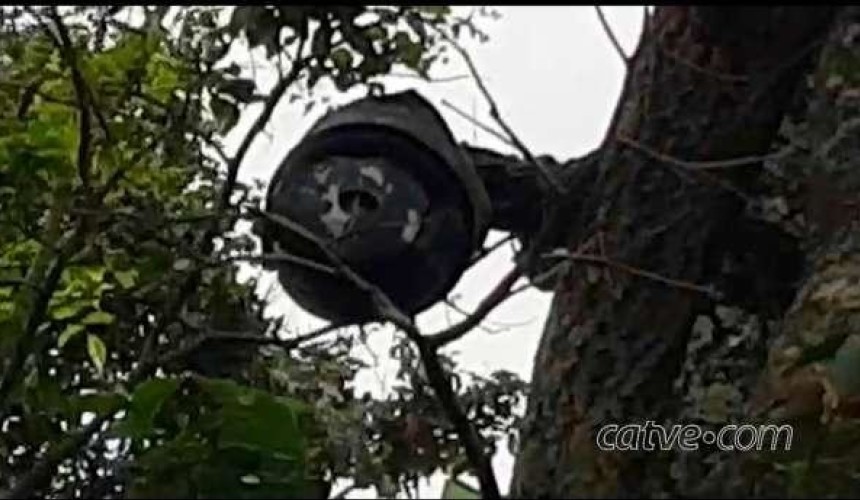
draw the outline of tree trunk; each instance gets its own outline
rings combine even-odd
[[[818,89],[831,84],[816,80],[812,92],[802,83],[822,57],[822,48],[844,39],[855,9],[792,7],[659,7],[651,18],[631,64],[617,118],[593,168],[589,183],[571,186],[570,203],[555,215],[560,244],[573,253],[597,248],[605,259],[652,273],[630,272],[630,267],[607,266],[596,272],[574,262],[561,276],[535,362],[530,399],[511,491],[513,496],[561,497],[582,496],[680,496],[700,494],[774,495],[766,471],[750,482],[744,479],[750,459],[704,447],[696,452],[599,451],[594,440],[598,426],[611,423],[703,424],[748,423],[786,399],[784,349],[803,338],[790,323],[828,325],[805,307],[828,280],[815,276],[851,273],[860,267],[849,242],[842,245],[845,265],[834,271],[834,259],[822,261],[813,250],[852,240],[828,214],[841,213],[825,192],[834,179],[845,179],[844,173],[803,171],[786,184],[802,178],[802,213],[812,222],[816,213],[827,221],[803,226],[771,214],[788,195],[760,161],[717,161],[760,156],[770,152],[786,115],[809,107],[811,117]],[[844,309],[858,302],[844,292]],[[719,296],[702,292],[704,286],[714,287]],[[812,156],[797,153],[793,160]]]

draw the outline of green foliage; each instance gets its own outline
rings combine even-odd
[[[260,200],[259,189],[234,185],[229,207],[220,204],[225,178],[220,139],[235,127],[243,110],[267,100],[252,76],[224,58],[238,44],[264,50],[268,64],[279,66],[292,94],[330,79],[340,91],[359,85],[378,90],[377,78],[399,65],[425,76],[445,47],[435,30],[453,26],[449,9],[442,7],[240,7],[231,10],[218,7],[150,7],[0,8],[0,370],[0,490],[13,487],[42,461],[45,450],[71,449],[50,477],[40,480],[29,494],[50,497],[290,498],[327,496],[334,478],[350,478],[388,494],[421,476],[462,460],[457,440],[418,375],[414,357],[403,357],[405,385],[387,400],[356,399],[351,383],[361,365],[351,356],[352,338],[323,341],[292,350],[261,348],[260,343],[206,340],[209,332],[230,332],[274,338],[285,335],[282,318],[266,318],[253,281],[239,284],[234,262],[256,250],[256,241],[232,229]],[[505,378],[461,387],[464,401],[488,436],[501,436],[513,423],[511,409],[524,387]],[[440,439],[434,453],[419,452],[415,440],[438,428]],[[70,439],[95,418],[105,420],[83,443],[72,445]],[[428,423],[417,435],[409,425],[417,421]]]
[[[177,379],[155,379],[143,384],[135,391],[127,417],[116,430],[118,435],[138,439],[158,439],[162,436],[170,436],[159,445],[143,451],[136,463],[138,469],[130,495],[136,498],[170,497],[174,494],[201,498],[288,498],[310,494],[317,496],[319,485],[306,471],[306,439],[309,409],[303,404],[223,379],[192,378],[181,381]]]

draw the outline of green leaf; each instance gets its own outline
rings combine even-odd
[[[461,500],[473,500],[481,498],[480,491],[473,488],[452,477],[449,477],[444,486],[441,495],[441,499],[452,500],[458,499]]]
[[[438,18],[440,18],[446,15],[450,14],[450,6],[419,6],[415,8],[418,9],[417,10]]]
[[[128,289],[134,286],[137,280],[138,274],[137,270],[133,269],[131,269],[124,271],[118,271],[114,272],[114,276],[119,284],[125,289]]]
[[[131,402],[126,418],[116,427],[116,432],[122,436],[134,438],[142,438],[152,434],[155,418],[165,401],[175,393],[179,386],[179,379],[150,379],[137,387],[132,395]]]
[[[274,396],[264,391],[240,385],[232,381],[221,379],[203,379],[200,387],[213,397],[222,405],[218,444],[220,449],[238,448],[265,454],[281,460],[286,459],[298,459],[302,457],[305,444],[304,434],[301,430],[299,417],[305,410],[304,406],[296,401],[281,397]]]
[[[113,323],[115,316],[107,312],[103,311],[93,311],[83,318],[82,323],[86,325],[107,325]]]
[[[60,335],[57,342],[58,348],[62,349],[66,343],[79,333],[85,329],[85,326],[80,324],[69,324]]]
[[[107,356],[107,349],[103,341],[96,335],[89,334],[87,338],[87,350],[90,358],[93,362],[98,373],[102,373],[103,371]]]
[[[344,71],[348,70],[352,67],[353,55],[347,48],[340,47],[331,52],[330,58],[337,69]]]
[[[76,315],[83,308],[83,304],[68,304],[62,306],[56,307],[53,311],[52,315],[55,319],[59,320],[63,320],[68,319]]]

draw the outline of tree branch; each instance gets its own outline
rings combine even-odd
[[[240,166],[254,140],[267,124],[280,100],[304,68],[304,61],[300,55],[306,41],[304,36],[299,43],[297,58],[290,68],[290,72],[281,78],[272,90],[265,102],[263,109],[243,139],[236,153],[227,165],[227,178],[221,194],[220,203],[220,208],[224,210],[229,204],[231,195],[236,183]]]
[[[428,379],[436,394],[442,408],[454,426],[466,450],[466,454],[479,480],[484,498],[501,499],[491,463],[471,423],[460,407],[449,381],[439,361],[435,345],[422,335],[412,319],[397,307],[389,297],[378,287],[366,280],[353,270],[323,241],[301,225],[281,215],[255,210],[259,215],[289,231],[293,232],[315,244],[343,276],[372,297],[374,305],[382,319],[389,321],[402,330],[418,347]]]
[[[774,153],[763,155],[756,155],[723,160],[701,161],[693,161],[680,159],[655,150],[636,141],[626,136],[620,134],[616,136],[618,142],[627,146],[656,160],[676,166],[681,168],[693,170],[710,170],[723,169],[743,166],[758,165],[766,161],[772,161],[782,159],[795,152],[796,147],[791,144]]]
[[[207,329],[203,333],[186,344],[165,353],[158,357],[158,364],[165,365],[187,356],[209,341],[233,341],[252,344],[277,346],[285,350],[290,350],[298,347],[302,344],[349,325],[349,323],[333,323],[304,334],[292,338],[284,339],[273,337],[266,337],[246,332],[236,332]],[[184,323],[190,327],[197,328],[187,322]]]
[[[44,282],[37,286],[33,305],[27,318],[24,329],[20,337],[15,339],[15,344],[0,382],[0,407],[4,406],[13,387],[19,379],[31,342],[47,311],[48,305],[55,289],[59,283],[66,260],[64,255],[56,255],[51,262],[45,276]]]
[[[482,248],[470,261],[470,266],[475,264],[492,253],[499,248],[517,239],[512,235],[508,235],[497,242],[493,244],[488,247]]]
[[[460,338],[477,326],[500,304],[513,295],[510,291],[512,287],[521,276],[522,272],[518,265],[511,269],[496,286],[480,303],[474,312],[462,321],[443,331],[426,337],[426,341],[429,346],[436,349]]]
[[[426,375],[444,412],[452,423],[465,449],[466,454],[478,479],[482,497],[486,499],[497,499],[501,498],[491,461],[474,427],[460,406],[447,375],[439,360],[435,347],[420,338],[417,344]]]
[[[258,255],[244,255],[234,256],[224,259],[228,262],[241,261],[267,263],[271,263],[286,262],[299,265],[329,275],[337,275],[339,271],[329,266],[324,265],[312,260],[288,253],[278,252],[280,253],[274,253]]]
[[[489,112],[491,117],[499,124],[508,136],[509,142],[515,146],[529,163],[533,164],[540,172],[549,185],[557,193],[562,194],[567,192],[566,188],[550,169],[536,158],[518,137],[501,116],[496,102],[486,86],[471,57],[465,49],[454,39],[438,27],[433,26],[436,31],[457,50],[467,65],[472,76],[490,108]]]
[[[501,141],[514,147],[517,145],[508,137],[495,130],[471,116],[445,99],[443,99],[442,104],[449,108],[460,116],[479,128],[492,135]]]
[[[625,66],[629,69],[631,62],[631,56],[626,55],[620,43],[605,17],[605,16],[600,6],[595,5],[594,7],[602,27]]]
[[[672,287],[704,294],[715,300],[721,300],[722,294],[710,286],[705,286],[666,277],[656,273],[622,263],[603,256],[569,252],[563,249],[559,249],[543,255],[546,258],[561,258],[573,262],[610,267],[627,273],[636,276]]]
[[[43,21],[40,15],[31,8],[27,7],[28,12],[34,17],[54,43],[60,53],[65,64],[69,68],[75,95],[75,102],[79,115],[79,138],[77,157],[77,163],[78,175],[85,190],[89,187],[89,172],[91,165],[91,110],[88,103],[86,85],[85,81],[77,63],[77,55],[73,44],[62,20],[55,7],[51,7],[49,17],[54,25],[56,32],[51,30]]]
[[[66,27],[58,13],[56,7],[52,7],[51,12],[49,16],[57,29],[57,38],[55,40],[71,71],[76,92],[81,94],[81,102],[85,102],[91,112],[95,113],[98,122],[100,127],[104,131],[107,141],[111,141],[111,134],[106,120],[100,109],[96,104],[96,99],[91,87],[87,86],[79,67],[77,57],[77,51],[73,43]]]

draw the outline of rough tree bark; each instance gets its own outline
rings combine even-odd
[[[772,470],[756,469],[754,459],[705,449],[695,452],[600,452],[595,445],[596,427],[608,423],[739,423],[812,414],[818,416],[833,394],[817,366],[788,372],[787,365],[800,359],[798,345],[821,345],[801,333],[804,329],[831,330],[837,322],[844,341],[847,322],[821,312],[822,292],[842,312],[858,308],[853,284],[860,279],[860,238],[851,236],[843,205],[852,193],[833,198],[829,190],[836,185],[857,187],[844,167],[856,156],[847,156],[841,168],[795,171],[801,187],[801,229],[763,213],[779,192],[767,174],[769,161],[698,163],[764,155],[772,151],[781,125],[791,113],[813,116],[835,99],[829,82],[805,78],[827,58],[829,47],[856,36],[856,8],[793,7],[657,7],[632,60],[617,119],[590,175],[576,175],[568,204],[559,209],[556,232],[565,238],[555,243],[572,251],[596,240],[606,257],[684,282],[712,286],[722,294],[719,298],[616,271],[589,272],[578,265],[570,266],[560,278],[536,359],[530,399],[511,491],[514,497],[743,495],[748,496],[784,494],[785,478]],[[788,378],[817,404],[791,403]],[[808,165],[815,154],[808,151],[791,156],[793,162]],[[774,407],[806,409],[774,414]],[[832,139],[841,125],[832,124]]]

